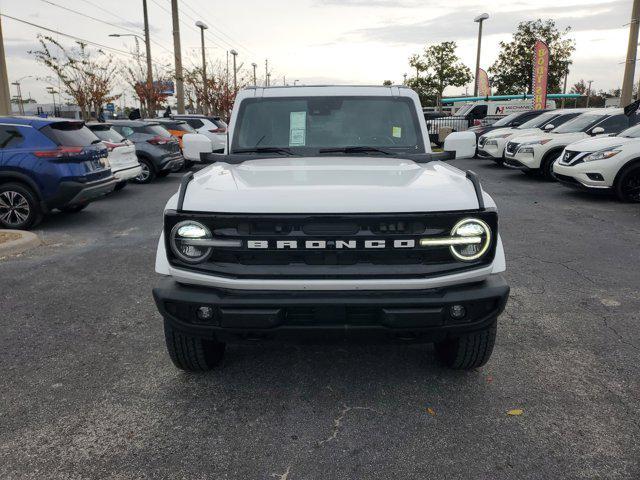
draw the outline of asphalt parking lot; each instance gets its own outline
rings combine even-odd
[[[498,204],[512,294],[500,323],[494,355],[486,366],[470,373],[451,372],[436,364],[431,346],[302,345],[270,344],[229,347],[223,369],[199,376],[176,371],[166,354],[160,319],[151,296],[155,250],[164,202],[177,189],[180,176],[173,175],[150,185],[133,185],[75,215],[54,215],[37,229],[47,245],[20,256],[0,259],[0,365],[0,479],[170,478],[201,479],[543,479],[628,479],[640,477],[640,328],[640,207],[584,194],[476,160],[455,161],[455,165],[475,170]],[[511,409],[522,409],[522,415],[506,415]]]

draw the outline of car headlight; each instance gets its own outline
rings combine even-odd
[[[597,151],[585,157],[584,160],[586,162],[591,161],[604,160],[612,157],[616,155],[622,151],[620,149],[621,145],[613,146],[602,150]]]
[[[177,223],[172,229],[170,233],[170,244],[172,252],[181,260],[190,263],[200,263],[206,260],[212,254],[212,248],[209,244],[211,243],[212,237],[210,230],[204,225],[196,221],[188,220]]]
[[[497,140],[493,139],[490,139],[485,142],[485,145],[496,145],[497,147]]]
[[[462,261],[471,261],[476,260],[483,256],[488,250],[491,243],[491,232],[490,228],[484,221],[473,218],[470,218],[459,221],[452,229],[449,237],[429,238],[424,238],[420,240],[420,246],[449,246],[450,251],[455,258]]]
[[[548,138],[547,139],[543,139],[534,141],[525,142],[520,145],[522,146],[527,146],[544,145],[547,143],[548,143],[553,139]]]

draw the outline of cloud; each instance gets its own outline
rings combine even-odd
[[[572,31],[589,30],[607,30],[621,28],[627,20],[628,13],[621,7],[628,2],[621,0],[617,0],[613,2],[587,6],[569,6],[540,8],[530,7],[514,11],[500,11],[492,14],[485,24],[485,34],[505,34],[512,33],[519,22],[540,18],[553,18],[560,29],[571,25]],[[423,44],[427,42],[436,42],[446,40],[457,40],[476,37],[477,33],[477,25],[472,21],[472,14],[462,15],[457,11],[428,20],[404,24],[394,23],[350,31],[346,36],[348,40],[376,41],[394,44]],[[348,4],[359,4],[360,0],[348,0]],[[392,3],[385,0],[378,0],[382,3]],[[331,2],[335,0],[322,0]]]

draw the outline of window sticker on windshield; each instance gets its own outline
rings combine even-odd
[[[396,138],[401,138],[402,136],[402,129],[403,128],[394,126],[393,128],[392,126],[392,136]]]
[[[306,110],[301,112],[290,112],[290,129],[289,146],[304,146],[306,142]]]

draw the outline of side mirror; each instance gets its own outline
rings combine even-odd
[[[475,133],[467,131],[455,132],[450,134],[445,138],[444,145],[444,151],[454,154],[456,159],[461,158],[471,158],[475,155],[476,149],[476,137]]]
[[[551,124],[548,124],[544,126],[544,131],[548,131],[547,132],[555,128],[555,125]]]
[[[605,133],[605,132],[604,128],[600,127],[595,127],[590,131],[591,135],[597,135]]]
[[[183,143],[183,155],[186,160],[198,162],[201,160],[201,153],[211,153],[213,149],[211,140],[207,137],[201,134],[186,134],[182,137]]]

